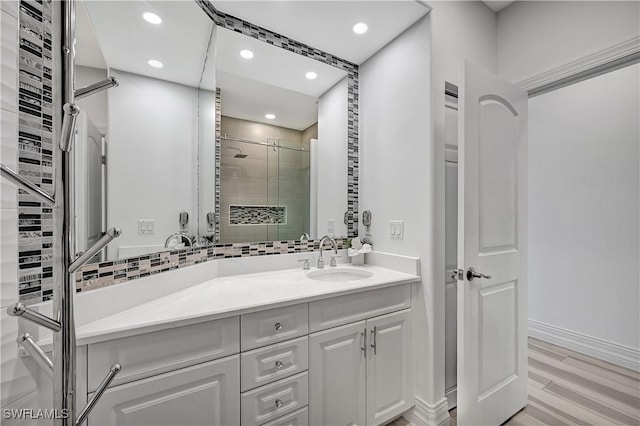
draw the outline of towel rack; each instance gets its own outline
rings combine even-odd
[[[73,305],[74,289],[74,272],[90,260],[92,256],[121,234],[120,229],[113,227],[98,241],[82,255],[75,259],[75,240],[73,191],[72,187],[73,165],[70,151],[73,145],[76,120],[81,109],[75,104],[75,99],[89,96],[118,85],[118,80],[112,77],[79,89],[75,90],[75,0],[64,0],[52,4],[62,6],[62,44],[60,52],[62,59],[62,123],[59,133],[59,147],[61,174],[61,187],[56,189],[55,194],[51,195],[6,166],[0,164],[0,175],[48,205],[62,207],[53,211],[62,214],[55,219],[61,225],[62,233],[60,242],[62,279],[56,281],[53,295],[54,319],[48,317],[19,303],[9,307],[7,313],[33,322],[54,332],[53,361],[49,358],[28,333],[21,334],[17,341],[34,359],[54,381],[54,409],[63,414],[55,419],[55,426],[81,426],[106,389],[121,369],[120,363],[113,365],[91,399],[78,415],[76,409],[76,342]]]

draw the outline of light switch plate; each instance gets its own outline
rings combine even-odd
[[[402,240],[404,236],[404,222],[401,220],[393,220],[389,221],[389,226],[390,238],[393,239],[398,240]]]
[[[335,219],[329,219],[327,225],[327,234],[331,235],[334,234],[335,230]]]
[[[138,234],[155,234],[155,222],[157,222],[153,219],[141,219],[139,220],[138,221]]]

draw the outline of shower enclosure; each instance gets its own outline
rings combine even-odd
[[[227,243],[253,241],[295,240],[310,230],[310,161],[309,142],[290,142],[274,139],[259,141],[227,137],[221,137],[220,200],[220,242]]]

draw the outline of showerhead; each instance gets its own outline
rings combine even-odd
[[[240,148],[234,147],[224,147],[224,148],[233,150],[238,151],[238,154],[234,155],[234,158],[244,159],[245,158],[249,155],[245,154],[242,154],[242,150]]]

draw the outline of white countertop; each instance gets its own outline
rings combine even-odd
[[[126,337],[169,328],[182,326],[245,313],[374,289],[419,281],[419,276],[395,271],[371,265],[356,266],[339,265],[339,269],[357,269],[372,272],[372,277],[351,281],[334,282],[313,280],[307,277],[308,273],[317,270],[306,271],[301,268],[270,272],[265,272],[216,278],[83,325],[76,329],[77,346]]]

